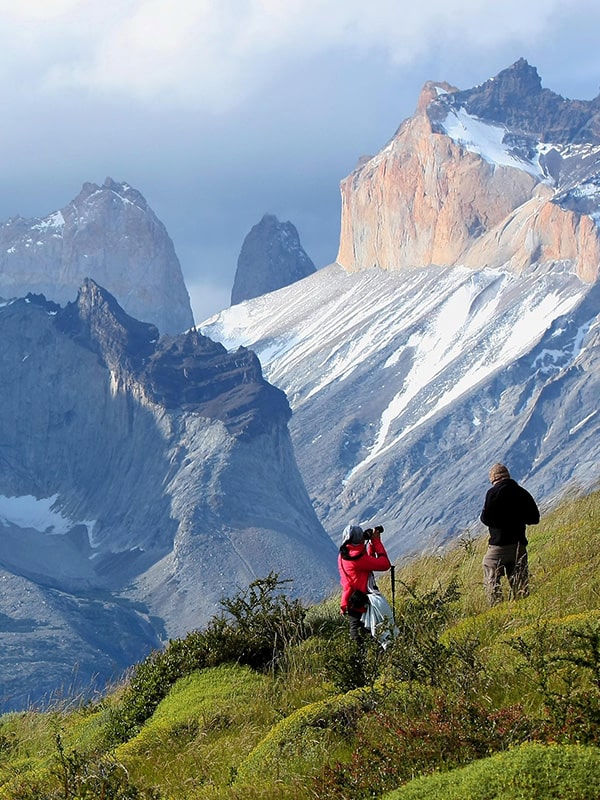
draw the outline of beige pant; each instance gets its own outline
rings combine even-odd
[[[489,603],[493,605],[503,600],[503,594],[501,582],[502,576],[506,575],[510,589],[510,595],[514,598],[524,597],[528,595],[528,563],[526,547],[522,544],[515,544],[503,546],[489,545],[483,560],[484,586]]]

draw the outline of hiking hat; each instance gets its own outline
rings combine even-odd
[[[495,483],[501,480],[505,479],[510,478],[510,474],[508,468],[504,465],[500,463],[495,463],[491,468],[489,474],[489,478],[492,483]]]
[[[361,544],[364,540],[364,534],[363,529],[359,526],[351,523],[344,528],[342,544]]]

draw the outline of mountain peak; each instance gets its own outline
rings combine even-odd
[[[190,301],[174,246],[163,224],[159,221],[141,193],[126,183],[107,177],[101,186],[92,182],[84,183],[78,195],[59,211],[53,212],[43,218],[26,219],[16,218],[0,225],[0,296],[11,298],[23,296],[29,292],[40,294],[62,305],[72,301],[85,278],[91,278],[112,293],[131,316],[153,323],[164,333],[180,333],[194,324]]]
[[[542,83],[536,67],[530,65],[526,59],[522,57],[514,63],[500,72],[495,78],[490,79],[489,83],[493,83],[503,87],[508,91],[512,90],[516,94],[521,96],[526,93],[530,96],[542,92]]]
[[[199,333],[195,328],[177,336],[160,337],[157,327],[129,316],[109,292],[90,279],[86,279],[81,286],[76,300],[56,315],[56,326],[80,345],[97,354],[101,362],[125,384],[136,384],[149,401],[168,409],[181,409],[223,422],[230,433],[247,437],[267,430],[273,425],[287,422],[291,414],[285,394],[264,380],[259,360],[252,351],[242,348],[231,354],[220,344]]]
[[[280,222],[274,214],[264,214],[261,220],[253,227],[244,240],[240,253],[231,296],[231,304],[234,305],[270,292],[291,284],[315,272],[316,268],[302,247],[297,229],[291,222]]]
[[[111,202],[115,196],[138,207],[142,213],[153,214],[143,194],[127,183],[114,181],[111,177],[107,177],[101,186],[92,182],[85,182],[78,196],[62,210],[65,214],[73,207],[80,209],[84,206],[88,206],[85,213],[89,213],[89,205],[95,205],[100,209],[103,203]]]
[[[566,264],[584,281],[596,281],[600,267],[600,98],[591,101],[566,99],[542,86],[537,70],[522,58],[495,76],[472,88],[458,91],[447,84],[430,82],[424,85],[415,115],[403,122],[390,142],[370,160],[360,165],[342,183],[342,212],[340,245],[336,261],[350,271],[367,269],[374,266],[393,271],[415,267],[487,266],[519,273],[545,265]]]
[[[124,368],[134,372],[140,369],[148,357],[154,352],[159,333],[155,325],[139,321],[127,314],[111,294],[91,279],[86,278],[79,290],[76,301],[68,304],[57,316],[57,325],[62,332],[68,334],[80,344],[97,353],[108,368],[120,372]]]
[[[556,144],[600,143],[600,98],[591,101],[566,99],[549,89],[543,88],[541,79],[536,68],[528,63],[523,57],[513,64],[478,86],[465,90],[454,91],[441,95],[433,101],[427,111],[430,119],[434,124],[440,118],[441,108],[464,108],[468,113],[487,121],[506,126],[514,134],[535,137],[538,141]]]

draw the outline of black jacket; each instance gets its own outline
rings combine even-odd
[[[528,542],[525,533],[526,525],[538,524],[540,517],[539,510],[535,501],[531,495],[513,479],[507,478],[495,484],[488,490],[480,517],[481,522],[489,528],[489,544],[501,546],[520,543],[526,546]]]

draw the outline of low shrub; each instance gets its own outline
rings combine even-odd
[[[276,574],[272,573],[265,578],[252,582],[246,590],[240,592],[232,598],[220,601],[226,613],[212,618],[202,635],[208,667],[230,662],[243,664],[258,670],[276,667],[288,647],[306,638],[305,624],[306,608],[299,600],[292,600],[277,589],[290,581],[279,579]]]
[[[524,660],[521,669],[527,671],[542,699],[549,735],[558,741],[600,745],[600,612],[594,610],[583,614],[571,615],[561,619],[541,622],[523,630],[509,639],[508,643]]]
[[[347,623],[344,619],[344,626],[334,631],[330,638],[319,640],[322,652],[322,660],[327,680],[331,682],[337,691],[344,692],[364,687],[372,686],[380,675],[384,656],[384,652],[375,639],[367,633],[360,641],[353,640],[348,633]]]
[[[224,665],[194,672],[176,683],[137,736],[118,746],[113,754],[126,766],[135,782],[147,786],[162,786],[169,797],[193,797],[192,787],[202,787],[205,792],[209,786],[226,786],[232,770],[249,752],[280,716],[277,708],[273,677],[239,665]],[[189,794],[173,789],[183,784],[190,789]]]
[[[418,593],[416,586],[403,583],[404,597],[400,599],[393,639],[384,650],[374,638],[367,635],[357,643],[349,638],[345,619],[342,627],[328,625],[328,638],[322,637],[323,661],[327,676],[340,692],[372,685],[385,674],[396,683],[408,681],[438,686],[451,684],[461,688],[473,684],[482,668],[476,655],[479,643],[474,637],[442,640],[442,635],[453,618],[459,594],[455,579],[444,588],[438,586]]]
[[[300,601],[289,599],[277,590],[288,581],[281,580],[272,572],[266,578],[256,580],[232,598],[222,600],[221,604],[226,611],[212,618],[205,630],[192,632],[182,639],[171,640],[164,651],[155,651],[137,666],[130,677],[119,705],[112,709],[106,727],[107,744],[111,746],[126,741],[139,732],[141,726],[152,714],[175,682],[195,670],[227,663],[245,664],[259,670],[276,666],[287,647],[305,637],[304,620],[306,610]]]
[[[131,780],[128,772],[124,765],[110,754],[102,753],[85,753],[76,749],[65,749],[61,738],[58,734],[55,738],[55,754],[45,767],[38,765],[20,773],[16,769],[13,776],[6,780],[0,788],[0,799],[13,800],[160,800],[160,793],[153,789],[142,789]]]
[[[451,578],[446,586],[440,584],[423,590],[418,590],[416,583],[411,584],[403,582],[404,594],[396,614],[396,630],[393,639],[379,659],[379,674],[390,678],[396,683],[406,682],[429,685],[453,693],[467,694],[474,691],[480,693],[485,683],[482,679],[484,667],[480,657],[481,644],[479,638],[475,633],[455,635],[451,628],[456,616],[460,595],[456,579]]]
[[[127,740],[138,733],[142,725],[154,712],[159,703],[166,695],[173,684],[182,677],[206,665],[206,653],[202,634],[193,631],[185,639],[171,640],[164,651],[155,651],[137,665],[130,677],[120,702],[109,711],[105,732],[107,744],[111,746]]]
[[[375,797],[411,779],[416,775],[453,768],[496,752],[528,738],[531,733],[530,724],[520,707],[493,711],[476,702],[465,703],[463,698],[458,701],[438,692],[437,698],[427,703],[422,693],[418,695],[420,708],[416,702],[396,711],[388,705],[365,715],[359,724],[353,754],[349,763],[339,763],[326,769],[319,785],[319,797],[323,800],[358,800]]]

